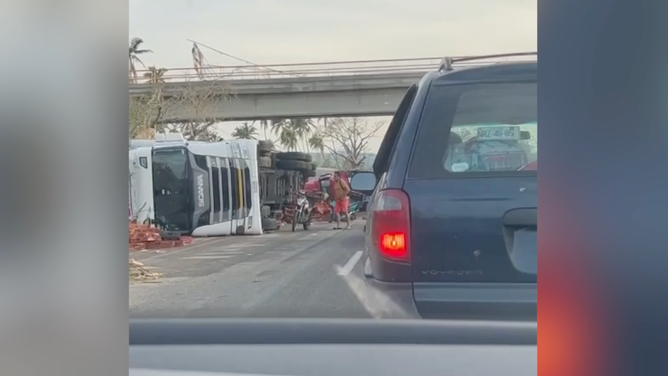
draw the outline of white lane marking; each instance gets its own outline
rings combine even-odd
[[[262,247],[266,246],[266,243],[242,243],[240,244],[234,244],[219,248],[217,248],[221,250],[225,249],[232,250],[236,250],[244,248],[258,247]]]
[[[210,252],[203,252],[198,255],[204,256],[207,255],[230,255],[241,254],[245,252],[239,251],[212,251]]]
[[[349,274],[360,259],[362,257],[363,251],[358,251],[353,254],[353,255],[343,267],[337,270],[337,274],[341,276],[344,276]]]
[[[172,250],[154,255],[152,255],[141,261],[157,259],[172,255],[179,253],[187,253],[198,248],[203,247],[212,246],[212,245],[225,243],[225,241],[228,241],[233,238],[230,236],[222,236],[224,237],[201,238],[195,238],[194,242],[188,245],[185,245],[181,247],[175,248]]]
[[[197,259],[226,259],[232,257],[232,256],[227,255],[229,256],[199,256],[183,257],[179,259],[190,259],[188,260]]]
[[[392,297],[377,289],[364,281],[364,277],[361,277],[355,274],[351,274],[341,277],[366,310],[373,318],[380,319],[402,319],[413,318],[405,311],[403,307],[394,301]]]

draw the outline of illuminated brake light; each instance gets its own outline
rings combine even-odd
[[[383,254],[388,256],[392,258],[403,258],[406,253],[406,234],[402,233],[391,233],[389,234],[382,234],[380,243],[381,251]]]
[[[373,239],[375,247],[383,258],[394,261],[405,262],[410,262],[410,210],[409,199],[405,192],[398,190],[387,190],[379,192],[375,200],[372,211],[373,218],[371,235]]]

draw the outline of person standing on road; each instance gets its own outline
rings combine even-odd
[[[334,183],[333,190],[335,202],[334,213],[335,211],[336,217],[337,225],[334,229],[341,229],[341,215],[344,214],[345,215],[346,225],[345,229],[348,229],[350,226],[350,222],[348,214],[349,204],[349,200],[348,195],[350,191],[350,188],[345,180],[342,180],[341,173],[337,171],[334,175]]]

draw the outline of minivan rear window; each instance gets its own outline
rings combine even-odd
[[[537,172],[537,83],[447,85],[434,84],[430,90],[420,123],[419,132],[409,173],[410,178],[431,178],[460,177],[480,175],[485,176],[517,174],[531,174]]]

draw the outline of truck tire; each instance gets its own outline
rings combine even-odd
[[[317,168],[317,167],[316,163],[311,163],[311,170],[315,171]]]
[[[272,166],[272,162],[270,157],[259,157],[258,160],[258,167],[263,168],[271,168]]]
[[[313,157],[309,154],[300,152],[280,152],[282,153],[277,153],[277,159],[279,160],[286,161],[290,160],[291,161],[296,161],[311,162]]]
[[[274,146],[272,141],[264,140],[259,140],[258,143],[257,148],[258,152],[269,152],[273,150]]]
[[[280,160],[280,159],[276,162],[276,166],[278,169],[285,170],[307,170],[311,167],[310,166],[307,162],[296,160]]]

